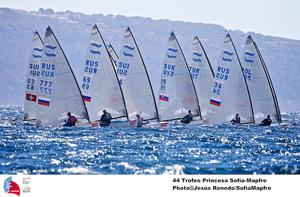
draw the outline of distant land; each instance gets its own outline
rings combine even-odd
[[[130,26],[138,44],[149,72],[152,83],[156,94],[157,94],[159,81],[161,70],[161,64],[169,33],[173,30],[175,33],[182,47],[188,62],[190,62],[192,41],[194,36],[198,35],[204,46],[214,69],[217,65],[218,59],[226,32],[230,33],[240,55],[243,49],[247,35],[251,34],[256,42],[264,58],[271,76],[278,98],[282,113],[283,111],[300,111],[300,104],[299,100],[300,92],[300,41],[283,38],[269,36],[251,32],[246,33],[238,30],[228,30],[219,25],[165,20],[152,20],[151,18],[96,14],[90,15],[70,11],[60,12],[55,12],[50,9],[43,9],[31,12],[6,8],[0,8],[0,82],[1,86],[0,97],[0,105],[17,104],[23,104],[24,96],[25,69],[27,65],[33,30],[38,30],[43,38],[47,26],[50,25],[57,37],[77,77],[80,77],[81,70],[84,63],[84,57],[86,53],[90,31],[94,23],[98,24],[100,30],[107,44],[110,43],[114,46],[117,52],[119,51],[122,37],[126,27]]]

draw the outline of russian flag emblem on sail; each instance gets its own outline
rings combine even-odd
[[[214,99],[210,99],[210,104],[220,107],[221,105],[221,101],[219,100]]]
[[[37,100],[37,96],[32,94],[26,93],[26,100],[34,102],[38,101]]]
[[[91,98],[92,97],[88,96],[83,95],[83,100],[86,102],[91,102]]]
[[[168,102],[169,101],[169,97],[163,95],[159,95],[159,100],[163,101],[167,101]]]
[[[38,99],[38,103],[39,105],[48,106],[50,105],[50,101],[49,98],[44,98],[42,97]]]

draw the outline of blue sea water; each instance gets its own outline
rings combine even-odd
[[[50,129],[44,130],[24,125],[22,121],[23,114],[21,106],[0,106],[0,174],[13,174],[17,173],[32,174],[300,174],[300,113],[287,113],[283,118],[291,124],[287,130],[280,127],[236,126],[229,125],[209,126],[190,126],[164,129],[166,130],[138,128],[110,128],[88,129]]]

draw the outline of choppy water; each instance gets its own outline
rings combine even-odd
[[[283,116],[292,125],[287,129],[276,127],[264,128],[256,126],[233,126],[229,125],[171,128],[164,130],[153,129],[111,128],[89,129],[61,130],[57,129],[49,130],[41,130],[28,126],[24,126],[22,121],[23,115],[21,106],[2,106],[0,114],[0,174],[20,173],[37,174],[255,174],[300,174],[300,113],[291,113]]]

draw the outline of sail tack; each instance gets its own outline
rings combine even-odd
[[[219,58],[218,65],[215,71],[215,76],[211,91],[211,95],[209,108],[208,121],[211,123],[227,123],[231,121],[238,112],[241,119],[241,123],[252,123],[254,122],[252,105],[247,84],[246,83],[238,56],[231,38],[229,34],[227,34],[224,40],[223,48]]]
[[[127,114],[121,88],[111,59],[107,49],[104,41],[96,24],[92,29],[91,33],[87,52],[83,68],[83,76],[80,82],[84,101],[85,101],[89,114],[91,121],[95,121],[100,119],[103,110],[107,111],[112,114],[112,118],[118,118],[127,117]]]
[[[190,73],[192,77],[195,87],[196,91],[199,101],[201,112],[202,118],[206,118],[207,113],[209,105],[210,93],[214,78],[214,73],[208,58],[204,49],[200,41],[196,35],[192,43],[192,62],[189,67]]]
[[[118,76],[123,92],[128,113],[129,119],[135,119],[136,114],[140,113],[144,120],[148,120],[157,119],[157,109],[155,100],[152,88],[148,74],[142,57],[135,40],[130,29],[128,27],[125,32],[120,51],[119,58],[117,62],[117,68],[116,68]]]
[[[158,101],[159,117],[161,121],[174,120],[183,118],[188,112],[190,109],[195,116],[201,116],[198,99],[196,94],[195,89],[185,58],[178,42],[176,38],[174,33],[172,32],[169,37],[167,46],[162,66],[162,72],[160,82],[159,96]]]
[[[277,101],[276,96],[267,68],[257,47],[251,36],[248,36],[245,46],[242,62],[243,69],[244,75],[248,85],[253,107],[255,122],[259,123],[264,119],[265,119],[267,115],[270,115],[273,122],[281,122],[281,116],[279,111],[279,107]]]
[[[38,105],[37,104],[37,98],[38,88],[39,76],[41,75],[40,68],[40,63],[42,55],[43,49],[43,43],[37,31],[35,31],[33,36],[31,49],[30,53],[29,62],[27,67],[26,80],[25,94],[24,111],[24,120],[32,120],[36,119],[36,113]]]
[[[38,105],[36,121],[37,126],[52,126],[56,125],[61,124],[66,117],[68,111],[75,115],[79,119],[88,119],[88,115],[82,97],[81,92],[78,85],[72,70],[66,57],[62,49],[50,27],[48,27],[45,34],[43,51],[41,59],[40,69],[40,73],[38,85],[38,97],[37,99]]]

